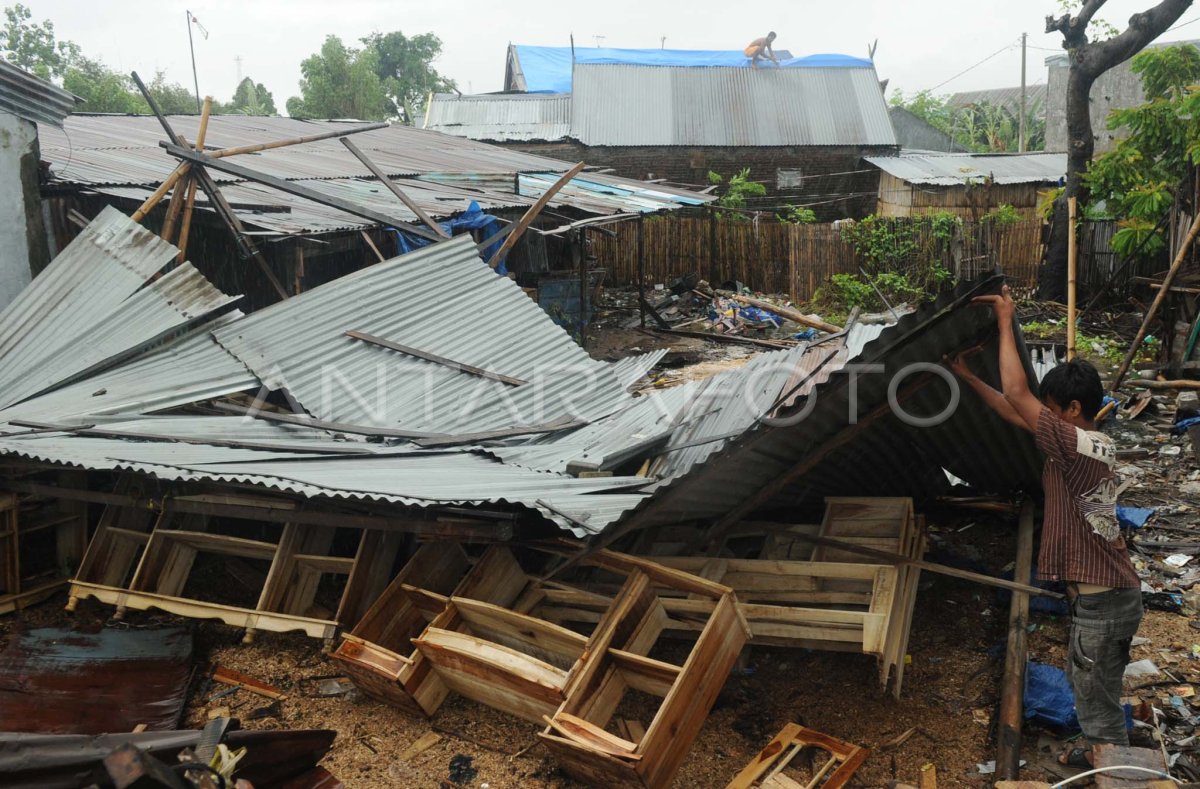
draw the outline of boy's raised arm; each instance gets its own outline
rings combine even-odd
[[[996,317],[999,334],[999,362],[1003,395],[1020,417],[1030,431],[1036,432],[1043,405],[1029,387],[1024,366],[1017,349],[1013,325],[1015,308],[1008,286],[1004,286],[1001,294],[976,297],[972,302],[991,305]]]

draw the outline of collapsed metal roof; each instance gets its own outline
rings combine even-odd
[[[355,144],[426,213],[441,220],[464,212],[475,201],[484,211],[527,208],[572,164],[422,129],[398,125],[354,135]],[[71,115],[62,130],[46,127],[41,130],[41,157],[50,164],[51,176],[46,191],[85,189],[128,200],[144,201],[179,163],[162,149],[163,131],[154,116]],[[419,219],[371,175],[367,168],[334,138],[242,155],[231,160],[264,174],[303,184],[323,193],[412,222]],[[284,234],[333,232],[372,226],[372,221],[213,169],[209,171],[243,223]],[[550,200],[550,206],[601,215],[633,214],[702,205],[714,199],[709,195],[605,175],[583,173]],[[251,145],[318,134],[362,124],[348,121],[306,121],[288,118],[221,115],[211,117],[206,139],[206,150]],[[197,116],[170,116],[171,125],[186,139],[193,139],[198,125]],[[209,209],[207,199],[200,194],[196,207]]]
[[[571,117],[571,137],[591,146],[897,146],[896,138],[874,67],[830,68],[703,68],[578,64],[575,69]]]
[[[955,154],[903,153],[898,156],[878,156],[866,157],[867,161],[896,178],[913,184],[944,186],[961,186],[967,183],[991,179],[997,184],[1053,184],[1065,177],[1067,164],[1066,153],[986,154]]]
[[[344,277],[251,316],[228,313],[146,348],[148,329],[96,360],[86,344],[57,341],[105,329],[111,309],[90,309],[87,287],[57,287],[88,275],[125,281],[106,301],[123,305],[167,279],[149,282],[172,252],[113,210],[99,219],[10,307],[0,325],[4,361],[30,359],[52,348],[68,371],[40,395],[25,394],[0,414],[0,455],[95,471],[127,471],[168,481],[257,487],[305,498],[426,508],[486,504],[534,512],[579,536],[610,535],[641,526],[788,512],[826,496],[853,493],[930,497],[948,490],[947,472],[997,494],[1038,486],[1041,460],[1029,435],[1003,422],[965,389],[959,407],[935,425],[913,426],[888,404],[894,400],[916,416],[937,413],[946,405],[949,390],[936,373],[942,355],[983,343],[988,375],[997,380],[995,323],[988,310],[970,305],[972,296],[999,288],[998,275],[945,292],[890,327],[858,326],[807,345],[760,355],[741,368],[667,391],[635,398],[626,391],[661,356],[653,353],[612,364],[592,360],[513,283],[489,269],[466,238],[442,242]],[[259,395],[272,391],[296,404],[296,416],[158,415],[160,411],[238,392]],[[615,476],[576,477],[584,470],[612,472]],[[378,340],[351,339],[352,330]]]
[[[33,123],[44,124],[53,127],[61,127],[64,118],[73,111],[78,100],[76,96],[0,58],[0,113],[11,114]]]

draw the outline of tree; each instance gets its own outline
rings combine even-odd
[[[1094,139],[1090,116],[1090,91],[1096,80],[1107,71],[1134,56],[1178,20],[1192,4],[1192,0],[1162,0],[1151,9],[1132,15],[1125,31],[1094,41],[1088,35],[1098,12],[1108,0],[1059,0],[1064,12],[1060,17],[1046,16],[1046,33],[1062,33],[1069,60],[1066,106],[1068,141],[1066,187],[1055,203],[1045,260],[1039,273],[1039,298],[1064,301],[1066,297],[1067,252],[1069,237],[1067,201],[1074,196],[1080,203],[1087,203],[1089,193],[1084,179],[1094,152]]]
[[[149,111],[142,97],[135,92],[130,78],[109,68],[102,63],[79,55],[63,74],[63,88],[85,100],[79,110],[86,112],[103,112],[141,114]]]
[[[1107,121],[1110,129],[1124,128],[1129,132],[1111,151],[1097,158],[1085,176],[1085,185],[1093,196],[1104,200],[1109,213],[1119,219],[1121,229],[1112,238],[1113,249],[1126,256],[1153,254],[1165,249],[1166,243],[1159,224],[1167,215],[1192,165],[1200,164],[1200,87],[1200,49],[1190,45],[1147,50],[1134,58],[1131,69],[1141,77],[1146,102],[1136,107],[1114,110]]]
[[[5,23],[0,32],[0,54],[5,60],[46,80],[62,77],[69,66],[81,55],[79,47],[71,41],[56,42],[53,23],[48,20],[38,23],[31,23],[31,11],[21,3],[4,9]]]
[[[286,105],[289,116],[303,118],[353,118],[365,120],[382,120],[389,115],[388,97],[377,72],[377,57],[374,48],[359,50],[346,47],[339,37],[331,35],[326,38],[319,52],[304,60],[301,65],[302,79],[299,84],[302,96],[289,98]]]
[[[411,126],[420,115],[430,93],[454,91],[455,83],[435,71],[432,64],[441,53],[442,41],[430,32],[407,38],[400,30],[385,34],[374,33],[360,41],[375,53],[376,69],[390,104],[390,115],[398,117]]]
[[[272,93],[261,83],[255,83],[251,78],[246,77],[239,83],[227,110],[232,113],[254,116],[273,116],[278,114]]]
[[[955,143],[973,152],[1016,152],[1019,146],[1019,108],[1005,104],[994,104],[986,101],[958,107],[950,105],[949,97],[924,90],[907,96],[901,91],[895,91],[890,100],[891,105],[902,107],[939,130],[951,136]],[[1044,148],[1045,130],[1045,117],[1037,118],[1039,103],[1033,102],[1028,106],[1026,116],[1027,150],[1040,150]]]
[[[146,86],[164,114],[196,114],[198,110],[196,97],[192,90],[177,83],[167,83],[164,71],[157,71],[154,79]],[[137,99],[145,109],[140,111],[149,114],[149,108],[138,91]]]

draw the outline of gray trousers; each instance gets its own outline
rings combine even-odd
[[[1072,621],[1067,662],[1067,673],[1074,690],[1077,716],[1084,734],[1091,743],[1129,744],[1123,707],[1120,702],[1124,670],[1129,660],[1131,640],[1136,633],[1143,615],[1141,589],[1129,588],[1090,594],[1075,594],[1071,602]]]

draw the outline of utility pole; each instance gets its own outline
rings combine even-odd
[[[666,37],[665,35],[660,38],[660,49],[666,50],[665,49],[665,43]]]
[[[1021,91],[1019,113],[1019,132],[1018,149],[1020,153],[1026,152],[1027,146],[1027,101],[1026,78],[1026,53],[1027,33],[1023,33],[1021,37]]]
[[[186,16],[193,74],[195,94],[197,106],[197,113],[201,114],[201,98],[199,92],[192,29],[193,22],[200,24],[188,9]],[[207,32],[201,25],[201,29],[204,33],[206,39],[207,37]]]

